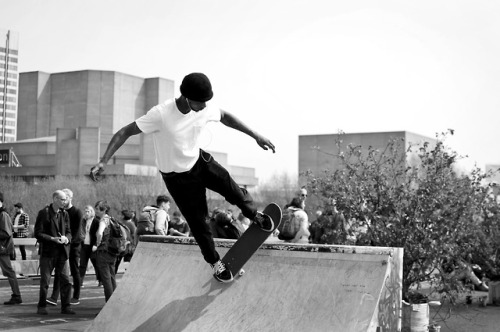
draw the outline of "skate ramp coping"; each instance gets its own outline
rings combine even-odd
[[[378,331],[400,331],[401,300],[402,248],[387,248],[269,243],[264,244],[244,267],[245,273],[229,284],[222,284],[213,279],[211,269],[202,256],[199,248],[192,238],[153,236],[143,236],[126,271],[113,295],[86,331],[287,331]],[[217,249],[222,258],[234,240],[216,240]]]

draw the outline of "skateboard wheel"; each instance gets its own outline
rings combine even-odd
[[[239,276],[242,276],[245,272],[245,270],[244,269],[240,269],[240,271],[238,273]]]

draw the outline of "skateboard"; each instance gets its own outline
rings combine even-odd
[[[244,270],[242,268],[246,263],[265,241],[276,229],[281,221],[282,213],[281,209],[276,203],[270,203],[262,212],[270,216],[274,223],[274,228],[272,232],[267,232],[261,229],[257,224],[253,223],[248,228],[229,250],[222,259],[222,260],[231,272],[233,276],[240,276],[244,274]]]

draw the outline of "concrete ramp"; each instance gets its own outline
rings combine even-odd
[[[169,237],[149,236],[142,238],[132,260],[117,289],[87,331],[194,331],[377,331],[396,331],[400,326],[401,278],[401,264],[396,262],[402,259],[402,249],[335,246],[265,244],[244,267],[246,273],[230,284],[221,284],[213,279],[209,265],[203,260],[199,249],[193,240]],[[234,241],[221,239],[216,245],[222,257]]]

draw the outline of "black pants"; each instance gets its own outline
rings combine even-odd
[[[98,281],[100,281],[99,274],[97,267],[97,262],[95,257],[95,253],[92,252],[92,246],[90,245],[82,244],[80,260],[80,265],[79,265],[81,284],[83,285],[84,278],[86,274],[88,265],[88,261],[90,260],[94,268],[96,279]]]
[[[115,269],[116,259],[117,259],[116,255],[109,254],[106,250],[97,250],[96,253],[97,268],[103,285],[105,297],[105,301],[107,302],[113,293],[116,288]]]
[[[53,257],[48,257],[40,256],[40,293],[38,307],[46,307],[46,300],[52,272],[55,268],[55,276],[59,281],[61,292],[61,301],[63,309],[70,306],[71,286],[69,275],[68,261],[62,253]]]
[[[251,220],[255,218],[257,211],[252,198],[246,189],[239,187],[231,177],[227,170],[214,160],[210,154],[200,149],[200,157],[196,163],[190,171],[181,173],[162,173],[163,178],[168,190],[187,222],[194,237],[198,244],[205,259],[208,263],[212,264],[218,261],[220,257],[216,250],[208,222],[208,211],[206,195],[206,189],[209,189],[220,194],[230,203],[237,206],[241,211],[243,215]]]
[[[80,296],[81,284],[81,280],[79,266],[80,257],[81,243],[70,243],[69,263],[69,267],[70,271],[73,281],[73,298],[78,300]],[[60,288],[60,278],[56,275],[54,279],[52,292],[51,299],[57,300],[59,296]]]

